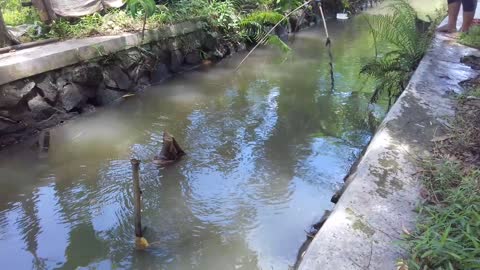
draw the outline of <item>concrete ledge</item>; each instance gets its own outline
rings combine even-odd
[[[328,219],[320,230],[307,250],[299,267],[302,270],[313,270],[377,269],[381,270],[396,269],[395,264],[404,255],[404,251],[395,242],[400,239],[404,229],[413,230],[416,217],[415,207],[420,201],[420,182],[415,175],[418,170],[416,158],[430,154],[432,137],[441,135],[442,126],[454,113],[455,99],[452,94],[461,92],[460,82],[476,76],[477,72],[459,62],[461,57],[470,54],[478,54],[478,51],[457,44],[444,36],[438,35],[413,76],[407,88],[390,111],[367,149],[356,170],[347,181],[349,185]]]
[[[55,43],[0,55],[0,85],[36,75],[89,60],[98,57],[103,56],[137,46],[166,39],[184,35],[194,32],[202,28],[202,21],[196,22],[184,22],[173,25],[166,26],[159,29],[146,31],[144,41],[142,42],[142,33],[127,33],[111,36],[104,36],[70,40]]]

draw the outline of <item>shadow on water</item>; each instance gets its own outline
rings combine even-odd
[[[372,135],[367,123],[368,102],[373,83],[358,76],[361,63],[373,54],[369,35],[361,20],[356,18],[347,22],[330,22],[330,30],[333,42],[335,89],[331,91],[328,57],[321,28],[313,28],[299,33],[293,46],[293,57],[284,62],[275,50],[261,49],[243,65],[239,73],[232,73],[242,56],[233,57],[208,70],[191,72],[152,89],[120,105],[68,123],[45,134],[38,143],[43,150],[22,145],[7,149],[0,156],[0,258],[7,269],[74,269],[78,267],[105,269],[287,269],[295,263],[297,250],[302,244],[309,226],[319,220],[325,210],[331,208],[330,197],[341,183],[350,166]],[[134,250],[133,203],[130,158],[142,159],[141,186],[143,193],[143,222],[148,228],[145,238],[155,243],[151,249],[141,252]],[[173,134],[188,155],[176,164],[160,169],[151,162],[160,149],[164,129]],[[380,115],[383,108],[373,108]]]

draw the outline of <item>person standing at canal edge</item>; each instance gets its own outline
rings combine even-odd
[[[472,25],[474,18],[477,5],[477,0],[448,0],[448,23],[444,25],[439,27],[437,30],[441,32],[454,33],[458,31],[456,27],[458,15],[460,11],[460,8],[463,4],[463,21],[462,26],[460,30],[462,32],[467,32]]]

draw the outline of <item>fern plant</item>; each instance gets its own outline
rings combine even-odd
[[[392,13],[385,15],[377,15],[368,17],[367,21],[374,40],[375,52],[376,56],[361,68],[361,73],[371,76],[377,80],[377,84],[371,99],[372,103],[377,102],[383,95],[387,95],[389,107],[405,88],[411,75],[421,60],[427,50],[434,33],[433,28],[424,33],[417,28],[418,17],[416,11],[404,0],[394,0],[390,6]],[[378,42],[392,49],[382,56],[377,56],[377,51]]]
[[[142,37],[142,41],[144,38],[144,34],[148,17],[152,16],[155,13],[156,9],[156,5],[155,0],[126,0],[126,3],[129,11],[132,17],[136,18],[140,15],[143,15]]]
[[[264,38],[267,34],[271,27],[275,25],[283,19],[283,15],[279,13],[271,11],[258,11],[248,15],[241,20],[240,25],[242,30],[242,34],[247,41],[254,43],[262,43],[271,45],[279,48],[284,52],[290,52],[290,47],[276,35],[272,34],[268,35],[268,37]],[[282,25],[286,26],[287,22]]]

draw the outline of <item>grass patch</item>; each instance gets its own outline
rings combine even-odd
[[[49,26],[45,34],[46,37],[52,37],[64,39],[85,37],[99,35],[108,35],[131,31],[135,31],[141,28],[142,24],[141,20],[136,20],[132,17],[128,15],[126,11],[122,10],[113,10],[103,16],[98,13],[93,13],[95,14],[85,16],[73,21],[62,19],[57,20]]]
[[[0,7],[2,10],[4,20],[7,25],[15,26],[23,24],[33,24],[34,22],[39,20],[38,14],[35,8],[31,7],[21,7],[21,1],[17,0],[0,0]]]
[[[470,92],[470,96],[471,96],[475,97],[480,98],[480,87],[477,87],[474,91]]]
[[[399,262],[399,269],[416,269],[420,270],[435,269],[480,269],[480,139],[478,135],[480,127],[480,99],[476,98],[459,99],[459,106],[450,133],[440,138],[435,147],[435,158],[424,165],[423,174],[423,185],[422,196],[426,201],[419,206],[419,216],[415,232],[406,234],[406,239],[402,242],[410,253],[410,257]],[[470,86],[467,96],[471,97],[480,96],[479,84]]]
[[[423,205],[419,208],[420,218],[417,224],[417,231],[409,236],[406,243],[412,257],[406,261],[409,269],[480,269],[480,170],[463,171],[462,164],[458,162],[446,162],[429,166],[428,174],[424,178],[424,184],[427,191],[429,203]]]
[[[460,36],[459,41],[460,43],[470,47],[479,48],[480,48],[480,26],[476,25],[470,29],[468,33],[462,33]]]
[[[205,22],[203,26],[209,35],[233,42],[241,41],[255,43],[259,41],[275,23],[282,19],[284,14],[297,7],[296,2],[282,1],[269,1],[261,2],[250,0],[182,0],[170,1],[162,5],[148,5],[148,10],[138,3],[153,3],[153,0],[132,0],[124,8],[107,10],[78,18],[60,18],[48,25],[36,23],[38,25],[21,38],[23,42],[49,38],[71,39],[102,35],[112,35],[127,32],[134,32],[146,29],[157,29],[163,26],[194,19],[201,19]],[[269,34],[265,43],[277,48],[289,53],[289,47],[274,34]]]
[[[218,32],[228,38],[240,38],[240,29],[239,21],[244,12],[235,6],[235,1],[197,0],[179,0],[163,5],[156,5],[146,20],[145,29],[156,29],[162,26],[192,19],[203,18],[208,22],[208,26],[210,30]],[[124,32],[141,31],[143,27],[143,10],[140,9],[135,11],[135,16],[132,16],[132,10],[127,8],[113,9],[100,13],[96,13],[78,18],[60,18],[48,25],[42,25],[42,35],[29,35],[30,40],[34,40],[46,38],[59,38],[64,39],[79,38],[100,35],[110,35]],[[4,17],[11,16],[17,16],[9,9],[5,9]]]

